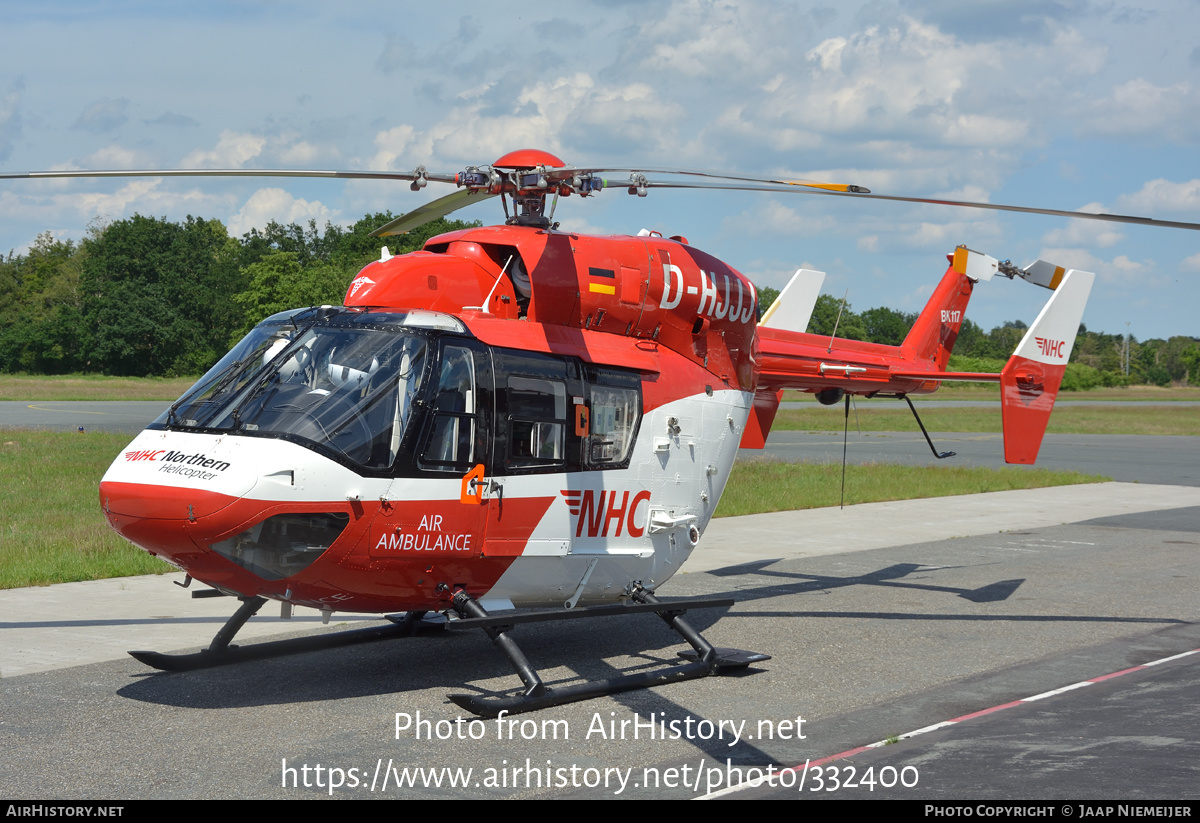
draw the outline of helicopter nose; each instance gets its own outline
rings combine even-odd
[[[222,521],[239,516],[230,510],[237,498],[228,495],[191,488],[143,484],[106,480],[100,484],[100,504],[111,526],[126,539],[149,552],[190,571],[194,569],[206,553],[195,541],[195,525],[202,521],[211,528],[220,527]]]
[[[258,470],[251,461],[238,459],[232,446],[218,438],[158,431],[145,431],[119,455],[101,481],[99,491],[100,505],[113,528],[124,537],[145,550],[186,568],[204,553],[193,538],[193,526],[200,521],[239,516],[231,509],[258,481]]]

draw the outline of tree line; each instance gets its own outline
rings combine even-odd
[[[340,303],[351,280],[364,265],[378,258],[381,243],[369,233],[394,217],[389,212],[367,215],[349,227],[272,223],[232,239],[220,221],[189,217],[179,222],[139,215],[91,228],[83,241],[61,240],[43,232],[26,254],[0,257],[0,372],[44,374],[91,373],[132,376],[189,376],[204,372],[259,320],[277,311],[300,306]],[[1125,336],[1093,332],[1081,326],[1063,387],[1072,388],[1148,383],[1160,385],[1200,382],[1200,341],[1184,336],[1128,342],[1128,375],[1125,374]],[[879,306],[859,313],[827,294],[818,298],[808,332],[845,338],[893,345],[901,343],[917,315]],[[961,327],[951,368],[972,371],[998,371],[1026,331],[1022,321],[1009,322],[986,333],[968,318]],[[388,241],[395,255],[419,249],[430,236],[479,224],[441,219]],[[767,287],[760,289],[760,305],[769,306],[779,292]]]
[[[230,237],[221,221],[189,217],[181,223],[139,215],[91,228],[82,242],[55,239],[49,232],[41,234],[26,254],[0,257],[0,371],[40,374],[93,373],[128,376],[186,376],[200,374],[212,365],[258,321],[275,312],[300,306],[340,303],[355,273],[378,256],[381,242],[368,234],[394,217],[389,212],[365,216],[348,229],[329,223],[320,231],[313,220],[307,225],[270,223],[264,230],[255,229],[238,239]],[[388,241],[395,254],[419,249],[430,236],[479,224],[441,219]]]

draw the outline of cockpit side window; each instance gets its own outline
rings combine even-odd
[[[431,400],[431,421],[428,435],[420,460],[423,467],[453,470],[469,468],[475,459],[474,449],[477,420],[476,408],[477,398],[477,387],[474,363],[471,350],[463,347],[447,345],[443,350],[438,371],[436,389]]]

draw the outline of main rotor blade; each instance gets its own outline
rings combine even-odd
[[[468,190],[459,191],[432,201],[393,220],[370,233],[370,237],[383,237],[404,234],[427,223],[445,216],[457,210],[477,202],[482,202],[496,196],[485,192]]]
[[[1038,214],[1090,220],[1177,229],[1200,230],[1200,223],[1164,220],[1137,216],[1052,209],[930,198],[907,197],[877,194],[844,192],[809,188],[787,188],[777,185],[744,185],[733,183],[717,183],[654,181],[647,181],[646,188],[669,188],[735,190],[802,193],[816,195],[841,196],[863,199],[940,205],[998,211]],[[605,179],[605,188],[620,188],[630,186],[629,181],[612,181]]]
[[[367,179],[413,181],[421,177],[434,182],[455,183],[455,174],[380,171],[254,169],[163,169],[159,170],[72,170],[11,173],[0,173],[0,179],[88,178],[145,177],[273,177]]]
[[[830,183],[799,179],[795,180],[784,180],[772,178],[742,175],[719,171],[646,166],[624,168],[602,167],[565,167],[546,170],[547,176],[554,180],[565,180],[576,174],[594,174],[624,172],[632,174],[661,174],[702,177],[754,183],[774,184],[812,188],[843,192],[868,193],[870,189],[852,184]]]

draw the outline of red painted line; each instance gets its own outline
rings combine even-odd
[[[1128,673],[1145,669],[1146,665],[1140,665],[1124,670],[1105,675],[1086,681],[1095,683],[1118,677]]]
[[[1023,705],[1024,701],[1018,700],[1003,704],[951,719],[946,722],[956,723],[986,715],[1019,705]]]
[[[1159,663],[1180,658],[1200,651],[1200,648],[1190,651],[1174,655],[1144,664],[1065,686],[1053,691],[1058,692],[1066,692],[1085,683],[1096,683],[1111,679],[1133,672],[1142,670]],[[944,724],[953,724],[991,714],[1012,707],[1026,704],[1027,698],[995,706],[945,721]],[[880,747],[882,742],[876,744],[861,746],[824,758],[808,762],[808,767],[818,766]],[[798,774],[804,771],[806,765],[800,764],[780,771],[791,771]],[[905,735],[900,735],[901,739],[911,739],[917,735],[910,731]],[[946,725],[930,724],[945,729]],[[728,789],[736,790],[734,786]],[[740,786],[747,787],[748,783]]]
[[[819,766],[829,762],[849,757],[862,752],[867,751],[872,747],[868,746],[860,746],[853,749],[817,760],[812,761],[808,764],[810,768],[814,766]],[[792,767],[791,770],[798,773],[804,770],[804,764]]]

